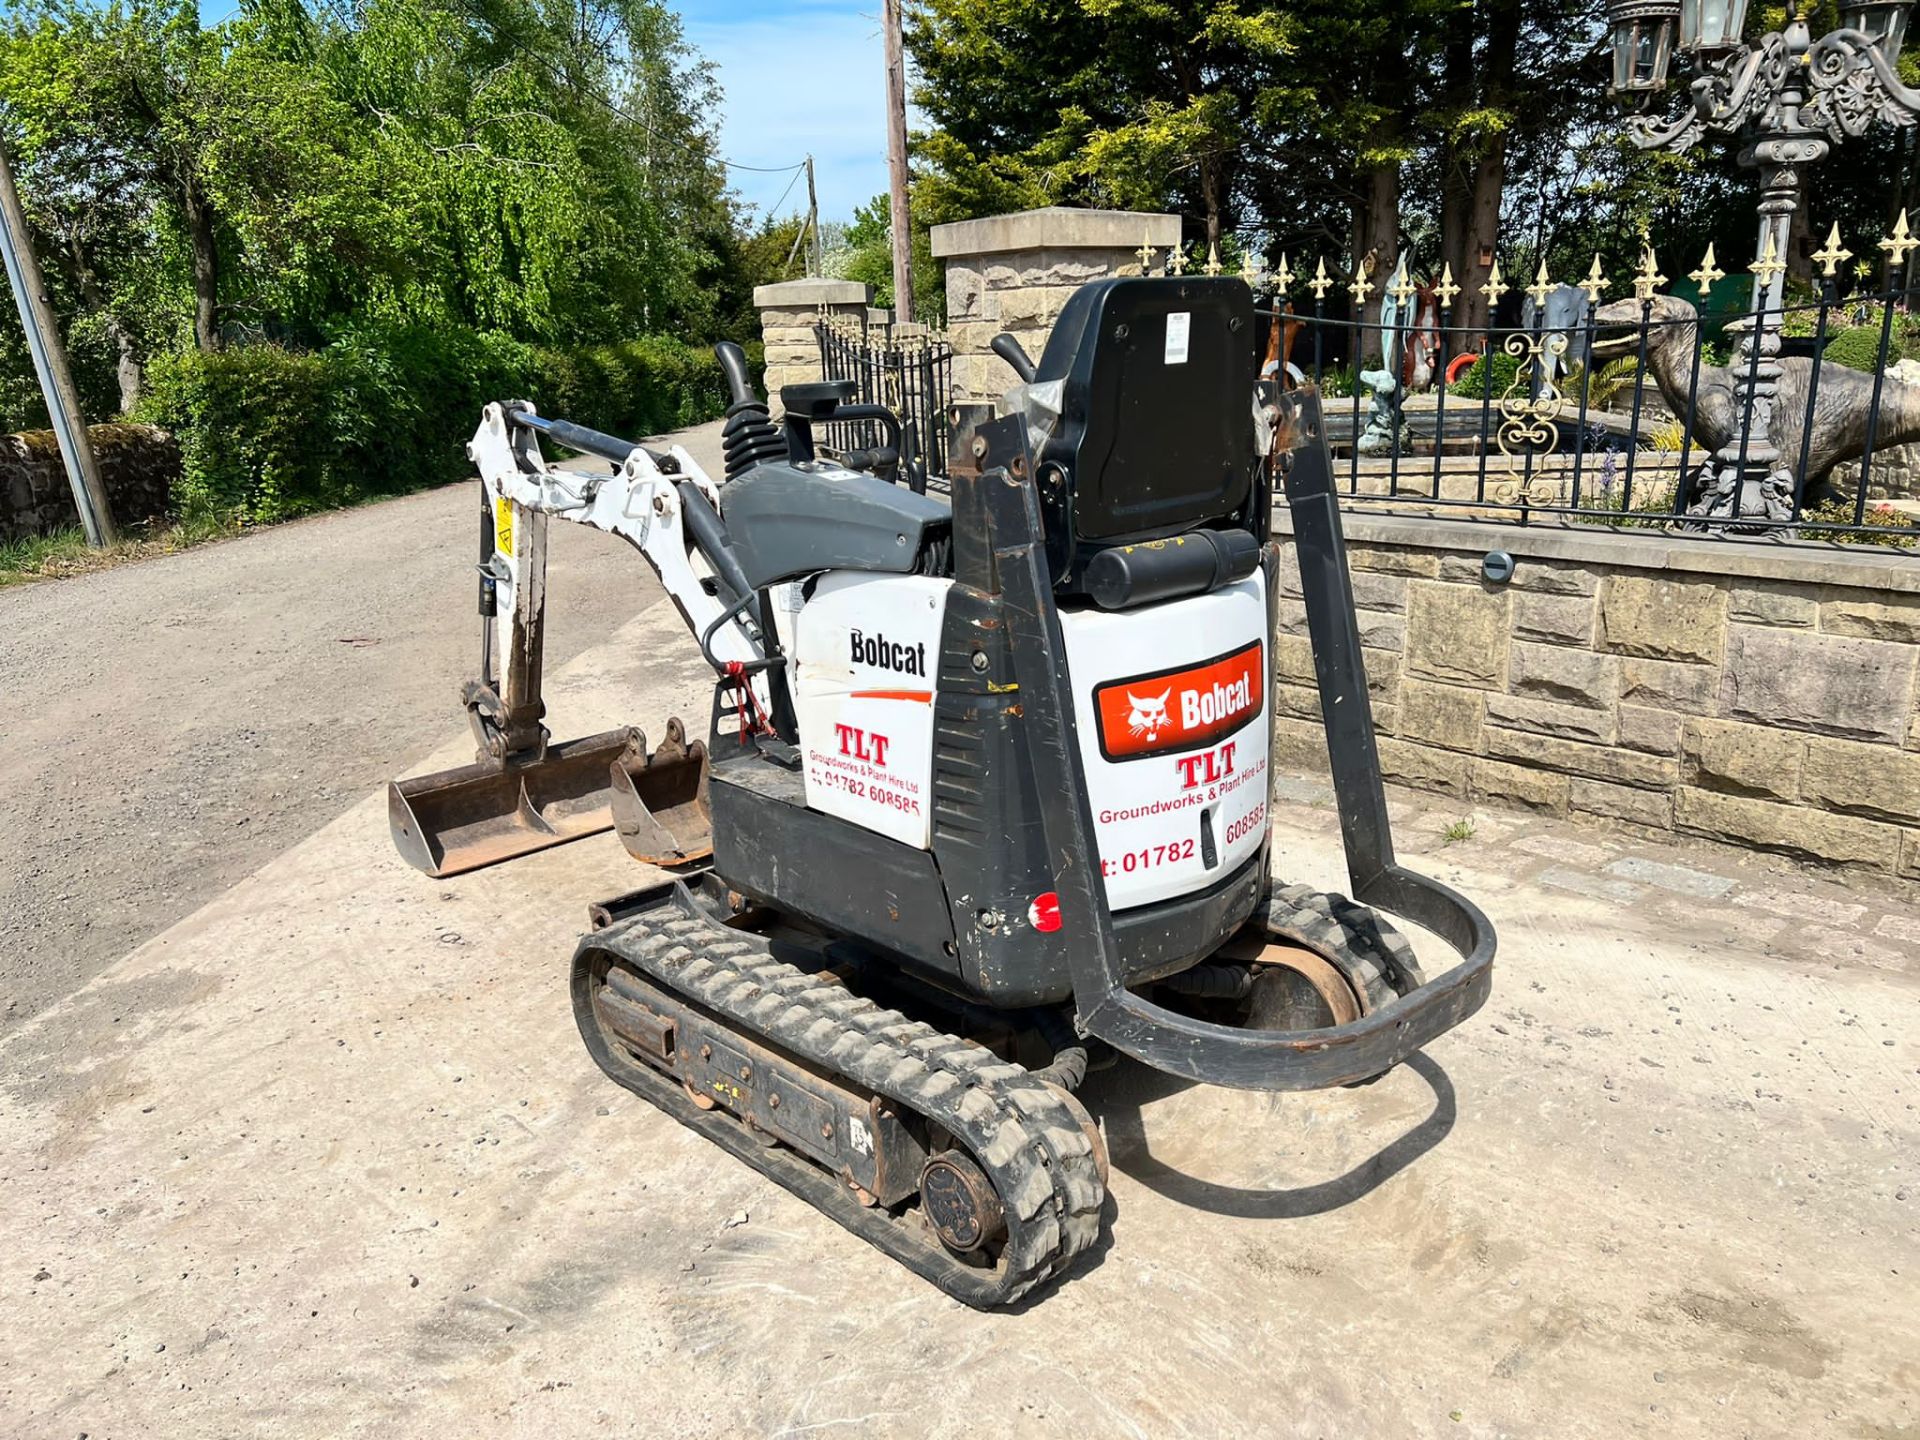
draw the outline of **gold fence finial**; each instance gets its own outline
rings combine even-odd
[[[1836,221],[1832,226],[1824,248],[1813,253],[1811,258],[1821,263],[1824,277],[1830,279],[1835,278],[1841,263],[1852,257],[1853,252],[1843,246],[1839,227]]]
[[[1916,238],[1910,230],[1908,212],[1903,207],[1893,228],[1892,234],[1879,242],[1878,247],[1888,255],[1890,268],[1897,268],[1902,265],[1908,253],[1920,246],[1920,238]]]
[[[1347,287],[1356,305],[1364,307],[1368,296],[1374,289],[1367,278],[1366,261],[1363,257],[1356,265],[1353,281]]]
[[[1250,288],[1256,287],[1263,275],[1261,268],[1256,264],[1253,251],[1250,247],[1244,254],[1239,276]]]
[[[1441,279],[1435,287],[1435,294],[1437,302],[1442,309],[1450,309],[1455,297],[1461,292],[1461,288],[1454,280],[1449,263],[1443,263],[1443,271]]]
[[[1699,269],[1689,273],[1688,278],[1694,281],[1699,288],[1700,297],[1704,299],[1709,297],[1714,283],[1725,276],[1725,272],[1717,266],[1714,247],[1710,241]]]
[[[1317,259],[1316,272],[1308,287],[1313,290],[1316,301],[1324,300],[1327,290],[1333,286],[1334,282],[1327,273],[1323,256]]]
[[[1406,258],[1404,254],[1399,259],[1390,289],[1399,304],[1404,307],[1408,301],[1417,293],[1417,288],[1410,279]]]
[[[1143,276],[1151,274],[1151,267],[1155,249],[1151,241],[1151,235],[1150,230],[1145,233],[1142,247],[1134,253],[1139,257],[1141,264],[1141,272]]]
[[[1282,252],[1279,258],[1279,265],[1271,276],[1281,299],[1286,296],[1295,277],[1289,266],[1286,253]]]
[[[1540,262],[1535,281],[1526,288],[1526,293],[1532,297],[1537,308],[1542,307],[1557,287],[1555,283],[1549,279],[1547,265],[1544,257]]]
[[[1217,242],[1210,241],[1207,260],[1203,268],[1208,277],[1217,277],[1222,271]]]
[[[1503,282],[1497,258],[1491,264],[1487,282],[1478,291],[1485,296],[1490,312],[1501,296],[1511,289]]]
[[[1644,303],[1651,301],[1658,289],[1669,278],[1659,272],[1656,253],[1650,243],[1643,248],[1641,264],[1633,283],[1635,297]]]
[[[1784,274],[1788,266],[1779,258],[1778,249],[1773,235],[1769,232],[1765,253],[1751,268],[1751,272],[1760,280],[1763,286],[1770,286],[1774,278]]]
[[[1604,276],[1600,258],[1596,251],[1587,278],[1576,287],[1585,292],[1589,307],[1597,307],[1602,293],[1608,288],[1610,281]]]
[[[1166,265],[1166,273],[1176,276],[1184,276],[1188,267],[1188,260],[1183,246],[1176,244],[1170,251]]]

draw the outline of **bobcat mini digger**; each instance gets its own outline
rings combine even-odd
[[[898,420],[836,382],[785,387],[781,421],[752,395],[739,349],[717,347],[732,388],[721,485],[680,449],[660,453],[512,404],[489,405],[470,448],[482,478],[482,673],[462,694],[481,747],[478,764],[392,787],[393,834],[411,862],[442,875],[613,826],[632,853],[672,873],[600,906],[572,961],[572,1005],[588,1051],[608,1074],[969,1305],[1006,1304],[1063,1271],[1097,1238],[1107,1175],[1102,1134],[1075,1094],[1090,1061],[1119,1053],[1195,1081],[1271,1091],[1331,1087],[1376,1076],[1475,1011],[1488,995],[1495,936],[1475,905],[1394,862],[1326,445],[1314,396],[1256,397],[1253,300],[1236,278],[1096,280],[1072,295],[1036,366],[1004,335],[995,347],[1023,377],[999,416],[969,428],[943,497],[900,449]],[[656,750],[635,730],[549,745],[538,698],[546,526],[556,516],[625,536],[653,565],[719,678],[704,744],[673,722]],[[1354,900],[1277,883],[1269,829],[1270,674],[1278,552],[1269,519],[1275,483],[1285,484]],[[1376,907],[1417,921],[1459,951],[1461,963],[1430,981]],[[613,474],[572,473],[543,458],[540,439],[613,462]],[[815,431],[854,422],[887,444],[830,452]]]

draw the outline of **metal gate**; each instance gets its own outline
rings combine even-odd
[[[856,381],[855,401],[884,405],[901,418],[903,464],[920,463],[929,477],[943,477],[947,471],[949,427],[946,412],[951,391],[953,350],[948,339],[915,325],[875,326],[853,317],[823,316],[816,325],[824,379]],[[874,422],[850,422],[827,427],[827,442],[837,448],[858,448],[883,443]]]

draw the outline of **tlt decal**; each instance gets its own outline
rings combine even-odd
[[[840,754],[884,768],[886,764],[886,753],[891,742],[889,737],[844,724],[835,724]]]
[[[1234,773],[1234,759],[1237,742],[1230,742],[1215,749],[1176,758],[1175,763],[1181,775],[1182,791],[1219,783]]]

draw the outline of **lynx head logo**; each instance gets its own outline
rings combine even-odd
[[[1142,698],[1129,691],[1126,697],[1131,707],[1128,719],[1129,729],[1134,735],[1144,737],[1149,743],[1157,740],[1160,731],[1170,724],[1167,703],[1171,692],[1169,688],[1156,697]]]

